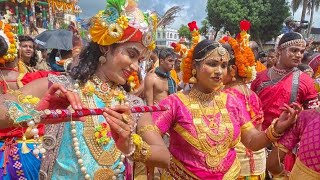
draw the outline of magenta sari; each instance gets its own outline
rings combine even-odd
[[[264,121],[262,125],[262,129],[264,130],[272,123],[273,119],[278,118],[282,111],[280,109],[284,103],[290,104],[290,98],[292,90],[292,85],[293,73],[291,73],[278,82],[276,83],[272,83],[269,78],[268,73],[270,69],[262,72],[258,74],[257,78],[252,82],[251,87],[252,90],[257,93],[257,94],[261,100],[262,104],[262,108],[264,113]],[[308,102],[317,98],[317,92],[314,85],[314,81],[305,73],[301,73],[299,80],[298,93],[297,91],[296,101],[301,104],[307,104]]]
[[[240,176],[244,177],[253,176],[251,175],[262,176],[263,178],[266,168],[266,158],[265,149],[262,149],[257,151],[253,151],[249,149],[248,149],[240,142],[235,146],[238,158],[241,164],[241,169]],[[225,92],[233,95],[237,97],[243,107],[250,108],[245,110],[250,114],[251,120],[251,121],[256,128],[261,127],[261,125],[264,119],[263,116],[263,112],[261,102],[258,96],[257,96],[253,91],[249,97],[247,97],[241,92],[238,89],[234,88],[230,88],[225,90]],[[247,106],[247,102],[248,100],[248,106],[250,107],[245,107]]]
[[[237,98],[231,95],[224,93],[215,96],[223,98],[225,110],[229,113],[230,121],[226,123],[221,116],[220,112],[212,114],[213,120],[219,127],[231,127],[231,131],[224,132],[225,137],[229,137],[231,141],[223,141],[217,142],[209,138],[209,135],[205,137],[210,143],[211,147],[223,145],[228,147],[223,158],[221,155],[221,160],[216,167],[210,167],[206,161],[207,153],[201,149],[201,145],[197,143],[200,138],[194,122],[198,119],[194,119],[191,112],[191,108],[192,104],[187,96],[180,92],[169,96],[159,103],[162,105],[171,106],[170,110],[163,112],[157,112],[153,113],[153,120],[160,130],[162,134],[169,133],[170,137],[169,150],[172,155],[172,159],[170,167],[167,171],[169,172],[170,176],[179,179],[223,179],[233,179],[238,177],[240,170],[240,166],[234,147],[240,141],[240,131],[249,129],[253,127],[248,114],[244,108],[238,102]],[[209,127],[208,115],[202,117],[203,122]],[[211,128],[211,132],[215,134],[217,130]]]
[[[306,110],[301,112],[295,125],[289,130],[284,134],[278,142],[279,147],[286,152],[290,152],[299,142],[300,146],[297,156],[297,160],[295,164],[291,173],[294,179],[309,179],[302,176],[305,172],[312,177],[314,177],[310,179],[320,179],[320,114],[319,110],[314,109],[310,110]]]

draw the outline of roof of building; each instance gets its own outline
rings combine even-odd
[[[320,34],[320,28],[311,28],[311,30],[310,34]]]

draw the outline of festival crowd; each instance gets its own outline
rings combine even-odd
[[[11,26],[4,18],[0,23],[0,180],[83,179],[142,180],[146,179],[181,180],[191,179],[196,180],[262,180],[267,179],[316,180],[320,179],[320,54],[310,50],[310,46],[300,33],[287,30],[278,37],[274,48],[262,53],[257,43],[250,40],[249,30],[251,25],[249,21],[243,19],[239,24],[240,33],[235,36],[227,35],[217,41],[202,39],[195,21],[188,23],[192,39],[189,45],[177,42],[171,44],[171,48],[158,48],[155,43],[156,31],[163,21],[153,11],[142,12],[134,0],[120,1],[108,0],[104,10],[98,12],[90,21],[89,32],[91,39],[87,45],[83,45],[79,32],[73,22],[69,27],[72,38],[72,49],[44,48],[31,36],[14,34]]]

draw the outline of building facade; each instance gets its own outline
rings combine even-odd
[[[176,29],[168,28],[158,28],[157,32],[156,43],[157,47],[171,47],[171,43],[176,42],[178,42],[180,40],[178,32]]]

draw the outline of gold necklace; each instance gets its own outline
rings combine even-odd
[[[214,98],[216,94],[217,96],[218,92],[214,91],[210,93],[207,94],[200,91],[193,87],[193,89],[192,87],[189,93],[189,97],[191,100],[200,102],[200,104],[207,107],[208,105],[209,107],[210,101],[211,103],[214,99]]]
[[[97,123],[98,119],[98,116],[87,116],[85,121],[83,125],[83,136],[87,145],[88,149],[89,149],[91,154],[95,160],[95,161],[102,167],[95,171],[94,175],[94,179],[113,179],[115,175],[116,176],[117,176],[117,172],[116,171],[120,172],[123,165],[119,163],[119,164],[116,170],[114,170],[111,168],[118,159],[119,161],[119,158],[122,162],[124,158],[124,155],[122,155],[120,150],[115,147],[115,145],[112,146],[109,150],[105,150],[103,145],[98,143],[96,140],[95,135],[95,127]],[[90,108],[96,108],[97,106],[94,99],[93,94],[84,93],[81,90],[80,94],[81,100]],[[111,104],[109,104],[99,97],[102,101],[104,101],[106,107]],[[85,84],[89,83],[92,83],[90,81]],[[96,94],[96,92],[93,93]]]
[[[125,92],[123,88],[121,88],[113,83],[109,82],[104,82],[95,75],[93,75],[92,78],[92,82],[95,84],[96,88],[95,88],[96,90],[94,94],[98,96],[101,99],[107,104],[111,104],[112,100],[116,99],[119,103],[120,104],[124,104],[125,98],[126,100],[125,93]]]
[[[197,100],[191,100],[190,97],[187,103],[192,115],[193,119],[193,123],[195,126],[197,133],[197,140],[200,146],[202,151],[207,154],[206,158],[206,162],[208,166],[213,168],[218,166],[221,162],[223,158],[227,155],[229,149],[229,145],[231,145],[233,140],[233,134],[234,132],[232,123],[227,109],[226,108],[227,94],[223,93],[219,93],[219,95],[215,98],[215,102],[216,106],[221,115],[222,122],[218,123],[220,124],[214,126],[218,129],[210,129],[207,125],[207,123],[203,120],[203,116],[206,116],[201,109],[201,101]],[[212,140],[216,142],[214,146],[208,139],[207,136]],[[212,108],[214,107],[209,107]]]

